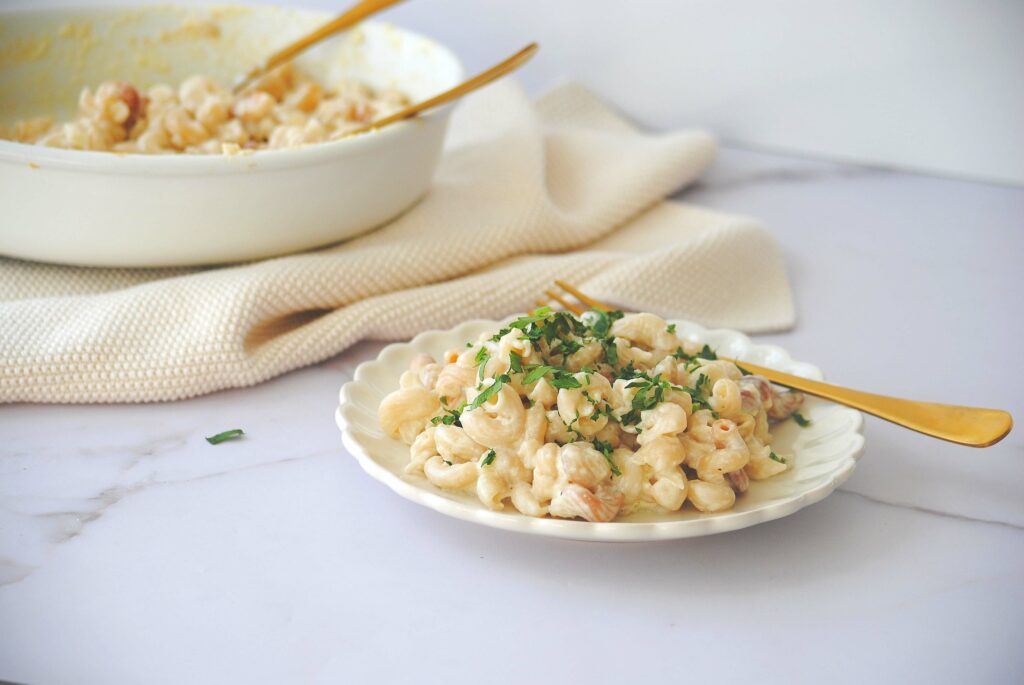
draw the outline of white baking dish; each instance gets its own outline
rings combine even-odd
[[[442,148],[449,111],[446,107],[418,118],[356,137],[294,149],[257,151],[239,155],[133,155],[48,148],[0,140],[0,253],[25,259],[98,266],[160,266],[208,264],[258,259],[328,244],[374,228],[410,207],[427,191]],[[73,114],[81,87],[117,77],[144,87],[159,82],[175,84],[193,73],[208,74],[227,84],[273,50],[332,16],[324,13],[259,6],[219,6],[29,10],[0,13],[0,118],[4,123],[52,112],[64,118]],[[425,37],[382,23],[366,23],[307,52],[296,63],[326,84],[342,77],[358,78],[376,87],[395,86],[417,101],[456,85],[463,77],[462,65],[450,51]]]

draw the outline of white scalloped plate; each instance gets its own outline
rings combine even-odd
[[[773,427],[773,444],[777,453],[793,455],[793,468],[773,478],[752,483],[748,492],[738,498],[733,510],[716,514],[700,514],[688,505],[680,512],[665,513],[643,512],[608,523],[527,517],[507,505],[505,511],[495,512],[483,506],[474,494],[439,489],[420,476],[409,476],[402,471],[409,459],[408,446],[383,434],[377,419],[377,407],[386,394],[398,388],[398,379],[416,353],[425,352],[439,359],[447,349],[463,347],[467,341],[475,340],[481,332],[498,330],[502,322],[473,320],[448,331],[427,331],[407,343],[393,344],[383,349],[376,360],[361,364],[355,371],[354,380],[342,386],[336,418],[345,446],[366,472],[401,496],[449,516],[497,528],[546,536],[595,541],[645,541],[685,538],[731,531],[784,517],[826,497],[851,474],[863,449],[862,417],[859,412],[809,396],[801,412],[813,422],[803,429],[788,421]],[[709,330],[690,322],[676,321],[679,336],[714,347],[720,354],[813,379],[822,379],[821,371],[812,365],[792,360],[786,351],[776,346],[755,344],[742,333],[725,329]]]

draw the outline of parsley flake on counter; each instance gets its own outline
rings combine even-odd
[[[235,439],[241,437],[245,432],[241,429],[231,429],[206,438],[205,439],[210,445],[215,445],[225,441]]]

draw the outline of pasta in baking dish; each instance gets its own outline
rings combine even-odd
[[[688,502],[700,512],[728,511],[753,480],[767,479],[789,469],[789,460],[772,451],[769,424],[793,416],[804,400],[799,392],[783,391],[729,361],[719,359],[712,349],[678,337],[673,326],[654,314],[591,311],[579,316],[543,307],[458,350],[449,350],[441,361],[419,354],[400,378],[400,388],[382,399],[378,417],[385,432],[411,446],[407,474],[421,475],[440,488],[473,490],[485,506],[500,511],[509,503],[522,514],[604,522],[644,509],[678,511]]]
[[[67,122],[57,122],[50,116],[16,122],[10,131],[0,126],[0,137],[20,142],[72,149],[129,153],[235,154],[244,150],[292,148],[342,138],[347,132],[398,111],[410,103],[406,95],[394,89],[376,90],[361,82],[344,79],[327,88],[288,63],[267,73],[237,95],[202,74],[191,76],[175,88],[162,83],[143,90],[123,81],[105,81],[93,91],[87,88],[80,93],[78,117]]]

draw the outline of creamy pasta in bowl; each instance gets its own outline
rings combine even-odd
[[[581,320],[563,312],[540,311],[505,322],[469,322],[451,331],[425,333],[410,342],[387,347],[375,361],[362,365],[342,391],[337,417],[346,446],[367,472],[401,495],[449,515],[492,526],[552,536],[612,541],[680,538],[736,529],[784,516],[824,497],[849,475],[863,446],[858,412],[777,388],[716,355],[739,359],[818,379],[815,367],[793,361],[778,347],[756,345],[737,331],[709,331],[688,322],[667,322],[651,314],[586,313]]]
[[[371,230],[409,208],[428,191],[441,153],[452,106],[443,106],[378,130],[355,135],[350,132],[401,108],[405,103],[424,101],[464,80],[463,66],[450,50],[430,38],[383,22],[368,21],[316,45],[236,96],[229,89],[234,80],[279,48],[334,17],[330,13],[266,6],[148,6],[0,9],[0,203],[5,209],[5,230],[0,232],[0,254],[31,260],[105,267],[163,267],[247,261],[316,248]]]
[[[289,62],[267,73],[242,92],[234,94],[228,87],[203,74],[190,75],[175,87],[163,82],[142,90],[130,83],[113,79],[80,91],[76,116],[63,122],[47,115],[21,120],[8,127],[0,125],[0,139],[59,148],[138,154],[239,154],[244,151],[294,148],[344,138],[348,132],[393,113],[410,104],[408,98],[395,88],[375,89],[365,83],[347,78],[326,87]]]

